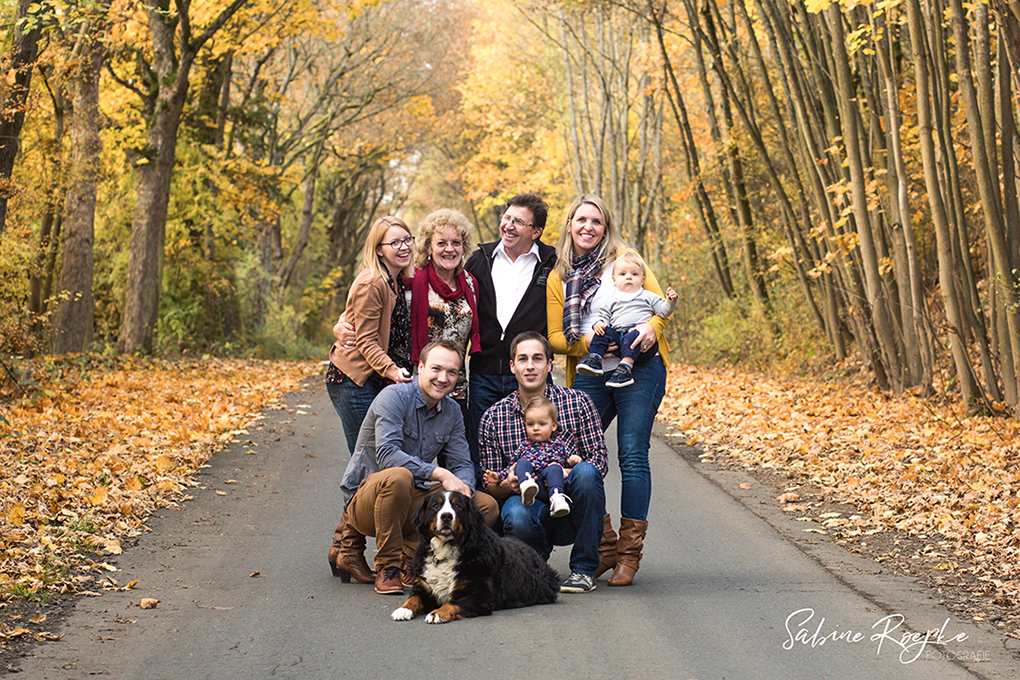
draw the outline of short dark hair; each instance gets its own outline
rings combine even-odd
[[[547,221],[548,211],[548,206],[542,198],[536,194],[532,193],[523,193],[514,196],[506,202],[506,207],[517,206],[529,209],[533,213],[534,227],[540,231],[544,230]]]
[[[420,352],[420,363],[425,364],[428,355],[433,348],[440,347],[449,350],[457,354],[460,360],[461,366],[463,366],[464,360],[464,349],[456,343],[448,339],[437,339],[426,344]]]
[[[512,362],[516,355],[516,351],[519,344],[524,341],[535,340],[539,341],[542,345],[547,359],[552,360],[553,354],[551,346],[546,336],[536,331],[524,331],[513,338],[510,347],[510,357]]]

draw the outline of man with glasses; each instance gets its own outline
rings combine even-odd
[[[539,241],[547,220],[548,207],[542,198],[532,193],[517,194],[508,201],[500,223],[500,240],[482,245],[468,258],[464,269],[474,276],[478,284],[478,312],[481,352],[470,355],[469,372],[468,410],[470,419],[467,425],[472,460],[480,477],[478,437],[478,429],[482,416],[488,408],[518,388],[518,382],[511,369],[510,345],[514,337],[525,331],[534,331],[545,335],[547,331],[546,312],[546,281],[556,262],[555,248]]]

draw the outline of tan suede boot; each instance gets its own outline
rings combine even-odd
[[[600,563],[595,573],[595,578],[600,577],[604,573],[615,568],[617,564],[618,553],[617,552],[617,536],[613,529],[610,514],[605,514],[604,519],[603,535],[598,547],[598,551],[600,559]]]
[[[365,556],[367,542],[365,536],[356,531],[349,523],[346,510],[334,532],[333,542],[328,554],[329,563],[333,576],[339,576],[344,583],[348,583],[352,575],[360,583],[373,583],[375,579],[375,574],[368,565]]]
[[[617,542],[618,560],[613,572],[608,582],[608,586],[627,586],[632,584],[634,576],[638,570],[642,554],[643,542],[647,527],[647,521],[634,520],[627,518],[622,518],[619,538]]]

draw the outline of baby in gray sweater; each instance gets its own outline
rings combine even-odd
[[[593,325],[594,335],[589,345],[589,354],[578,364],[577,372],[584,375],[603,375],[602,358],[611,344],[617,344],[621,357],[620,364],[606,383],[606,387],[624,387],[633,383],[632,371],[635,363],[644,363],[658,352],[658,342],[643,352],[637,347],[632,347],[638,335],[635,326],[649,321],[654,314],[668,319],[675,309],[679,297],[673,288],[667,286],[665,299],[643,288],[646,276],[645,264],[636,252],[626,251],[617,258],[613,270],[613,282],[617,289],[613,300],[599,311],[599,318]]]

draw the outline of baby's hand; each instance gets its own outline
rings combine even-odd
[[[604,335],[606,327],[605,323],[601,321],[596,321],[593,326],[593,330],[595,334],[600,335]]]
[[[675,290],[671,287],[667,287],[666,294],[666,298],[669,300],[678,300],[678,295]]]
[[[568,465],[572,467],[577,465],[582,462],[582,458],[578,455],[575,454],[568,457],[567,461],[566,461]]]
[[[500,482],[499,477],[497,473],[493,471],[489,470],[485,470],[483,476],[483,480],[488,486],[489,484],[498,485]]]

